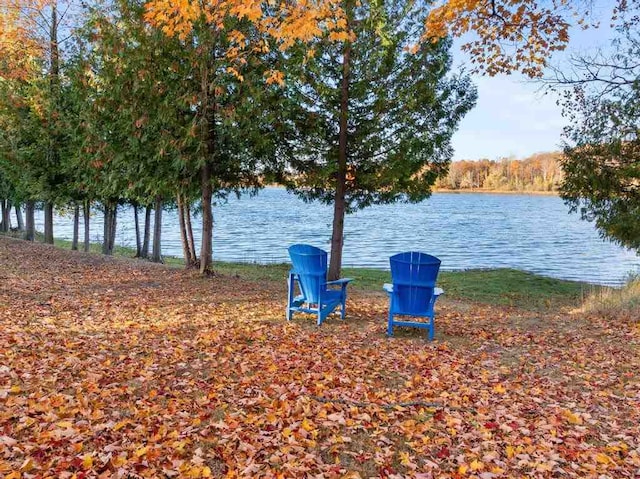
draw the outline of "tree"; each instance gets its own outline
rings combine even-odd
[[[565,130],[565,148],[561,164],[566,176],[561,186],[561,195],[574,211],[579,211],[583,219],[594,221],[602,236],[610,239],[620,244],[640,251],[640,66],[637,61],[640,56],[640,36],[630,23],[620,26],[619,36],[614,43],[615,51],[610,56],[601,52],[589,57],[577,57],[573,59],[573,76],[561,75],[555,78],[554,84],[572,86],[564,95],[564,112],[571,122]]]
[[[251,98],[245,95],[241,84],[253,84],[248,77],[249,72],[255,77],[260,76],[264,86],[280,83],[280,73],[269,70],[259,59],[267,55],[273,42],[283,51],[300,41],[307,41],[329,30],[341,31],[344,22],[337,0],[327,0],[315,3],[295,2],[266,5],[259,1],[233,0],[222,3],[215,1],[177,3],[167,0],[152,0],[147,5],[147,20],[170,36],[180,38],[185,52],[190,52],[194,75],[199,86],[193,106],[196,116],[196,157],[194,163],[199,172],[201,193],[202,225],[200,260],[200,273],[207,273],[212,266],[213,211],[211,202],[215,196],[249,187],[256,187],[260,172],[253,169],[261,160],[257,157],[265,153],[264,142],[251,132],[259,133],[262,129],[250,120],[251,114],[241,119],[236,110],[259,112],[256,121],[264,117]],[[243,134],[251,147],[243,146]],[[252,93],[260,93],[254,87]]]
[[[34,145],[39,137],[41,123],[33,121],[34,117],[32,113],[38,102],[33,100],[30,96],[41,77],[44,51],[42,43],[33,35],[34,25],[32,11],[28,14],[23,11],[21,2],[0,4],[0,177],[4,175],[4,181],[9,183],[13,196],[17,195],[16,212],[19,212],[19,203],[26,200],[26,218],[25,239],[34,241],[34,202],[30,193],[36,184],[31,168],[38,162],[32,162]],[[20,225],[21,215],[17,218]]]
[[[290,58],[293,63],[284,81],[295,131],[289,137],[285,149],[289,154],[289,166],[293,172],[286,185],[305,200],[319,200],[334,207],[329,279],[338,279],[341,270],[345,214],[371,205],[405,201],[418,202],[429,196],[436,178],[445,174],[453,152],[449,141],[459,121],[475,103],[476,91],[466,75],[450,75],[450,41],[445,39],[436,43],[420,41],[426,7],[423,3],[409,1],[344,2],[351,38],[337,42],[325,38],[310,42],[311,56],[306,48]]]
[[[105,215],[103,250],[104,254],[113,254],[118,206],[127,203],[135,205],[137,218],[137,205],[155,203],[162,208],[178,184],[185,181],[183,160],[187,153],[179,136],[190,124],[191,112],[184,98],[189,96],[188,83],[177,81],[186,62],[182,61],[178,42],[149,27],[143,20],[144,8],[139,2],[122,0],[111,4],[109,9],[95,8],[90,10],[86,24],[78,33],[81,45],[69,63],[69,87],[66,97],[70,100],[65,112],[74,134],[69,150],[70,164],[76,185],[75,190],[81,199],[98,200]],[[152,259],[160,261],[160,241],[155,241]],[[155,237],[160,238],[161,221],[155,221]],[[140,246],[138,255],[144,254]]]
[[[53,243],[53,208],[55,203],[62,203],[66,201],[64,197],[66,179],[63,174],[63,160],[61,153],[66,135],[61,123],[62,60],[61,45],[71,37],[66,34],[70,31],[72,21],[75,17],[73,3],[59,0],[11,0],[0,5],[0,25],[6,30],[0,33],[0,52],[7,54],[7,59],[2,59],[0,69],[10,68],[10,75],[0,73],[4,79],[14,80],[11,97],[4,97],[0,102],[10,98],[16,108],[15,115],[19,117],[17,129],[20,134],[14,142],[14,160],[20,163],[21,175],[29,178],[21,180],[26,190],[27,239],[33,239],[33,232],[35,201],[43,201],[45,215],[44,242]],[[60,40],[60,32],[65,32],[65,36]]]

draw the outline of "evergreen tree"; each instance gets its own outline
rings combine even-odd
[[[427,198],[436,179],[445,174],[453,152],[449,142],[460,120],[475,105],[476,91],[466,74],[451,75],[450,39],[421,43],[427,4],[410,0],[357,2],[345,0],[343,6],[351,33],[348,39],[336,42],[331,36],[314,42],[308,48],[289,57],[285,84],[290,132],[286,135],[282,151],[287,157],[291,174],[287,181],[288,188],[306,200],[318,200],[334,206],[329,277],[334,280],[340,275],[345,214],[371,205],[403,201],[418,202]]]
[[[640,67],[637,60],[640,55],[640,37],[637,32],[637,27],[634,22],[624,24],[615,43],[616,51],[610,58],[602,56],[576,59],[574,71],[579,74],[574,78],[561,78],[560,83],[571,84],[573,88],[566,94],[565,113],[572,122],[565,130],[566,145],[561,163],[565,176],[561,188],[561,195],[574,211],[578,211],[584,219],[594,221],[602,236],[630,248],[640,251]]]

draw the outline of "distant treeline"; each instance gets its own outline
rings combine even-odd
[[[500,191],[520,191],[549,192],[557,190],[563,176],[559,161],[561,153],[557,152],[536,154],[524,159],[505,158],[498,160],[464,160],[452,162],[447,176],[439,179],[435,185],[436,189],[449,189],[454,190],[477,189]]]

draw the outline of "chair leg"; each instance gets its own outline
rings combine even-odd
[[[323,312],[322,301],[323,297],[322,296],[322,288],[319,286],[317,298],[318,302],[317,303],[318,313],[317,322],[317,326],[320,326],[324,320],[326,316]]]
[[[389,311],[388,322],[387,335],[389,336],[393,336],[393,314],[390,312]]]
[[[294,288],[294,278],[293,274],[289,273],[288,288],[288,303],[286,313],[286,317],[287,321],[291,320],[293,316],[293,314],[290,308],[293,306]]]
[[[430,320],[430,325],[428,329],[428,339],[429,341],[433,341],[435,332],[435,324],[434,317],[431,317]]]
[[[347,296],[346,291],[346,285],[342,285],[342,291],[341,310],[341,319],[343,320],[345,319],[346,309],[346,300]]]

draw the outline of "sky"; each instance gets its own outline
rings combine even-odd
[[[478,89],[478,99],[476,107],[461,121],[459,129],[453,136],[454,160],[469,159],[496,159],[510,156],[525,157],[537,152],[556,151],[560,149],[562,128],[567,124],[561,113],[561,108],[556,103],[557,98],[554,94],[541,92],[541,85],[516,74],[491,77],[476,75],[471,76]],[[595,14],[603,20],[599,29],[580,30],[575,28],[571,32],[571,41],[566,51],[557,54],[551,58],[550,64],[561,68],[571,53],[588,53],[598,47],[608,47],[613,36],[609,24],[610,7],[605,7],[603,2],[601,10]],[[460,41],[454,44],[454,64],[459,66],[467,64],[467,60],[460,50]]]

